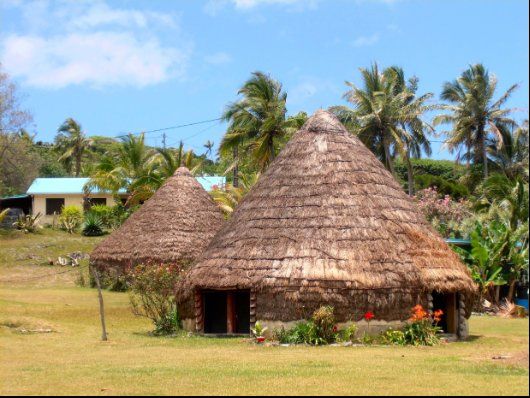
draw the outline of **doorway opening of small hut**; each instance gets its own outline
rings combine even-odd
[[[214,290],[202,291],[203,316],[204,334],[250,334],[250,290],[232,290],[228,291]]]
[[[458,324],[459,320],[458,313],[458,298],[456,293],[445,293],[433,292],[432,296],[433,298],[433,312],[437,310],[442,310],[443,314],[439,323],[438,322],[438,326],[442,328],[443,333],[452,334],[457,334],[458,330]]]

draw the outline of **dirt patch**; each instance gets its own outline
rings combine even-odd
[[[8,329],[16,333],[25,334],[52,333],[58,331],[45,321],[40,319],[30,318],[11,318],[9,319],[4,319],[0,320],[0,327]]]
[[[522,351],[516,353],[498,356],[491,357],[493,361],[508,365],[529,368],[529,353],[526,351]]]

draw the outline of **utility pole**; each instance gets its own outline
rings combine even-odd
[[[102,328],[102,335],[101,340],[104,341],[108,341],[107,337],[105,321],[104,310],[104,305],[99,276],[99,274],[95,266],[89,265],[90,268],[94,277],[98,291],[99,305],[100,313],[100,317]]]
[[[162,144],[164,149],[166,149],[166,134],[164,131],[162,138]]]

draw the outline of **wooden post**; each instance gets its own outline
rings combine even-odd
[[[253,289],[250,292],[250,327],[253,328],[255,327],[255,324],[257,320],[256,317],[256,293]]]
[[[99,302],[100,316],[102,328],[102,338],[101,336],[102,341],[108,341],[107,337],[105,321],[104,310],[104,305],[99,276],[99,274],[96,268],[91,266],[88,267],[92,270],[92,271],[96,284],[98,291]]]
[[[234,293],[230,292],[228,293],[227,294],[227,334],[231,334],[235,333],[236,327],[236,321]]]
[[[195,310],[196,328],[196,332],[201,334],[204,330],[203,302],[202,298],[202,294],[199,290],[195,290]]]

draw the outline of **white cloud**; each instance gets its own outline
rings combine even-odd
[[[228,53],[224,52],[218,52],[204,57],[204,60],[208,63],[214,65],[218,65],[230,63],[232,60],[232,58]]]
[[[226,5],[232,5],[239,10],[248,10],[256,8],[260,6],[272,5],[289,6],[294,10],[315,9],[319,3],[323,3],[323,0],[209,0],[203,9],[210,15],[215,15]],[[355,4],[361,4],[370,2],[377,3],[382,3],[387,5],[391,5],[403,0],[350,0],[350,3]]]
[[[293,87],[287,90],[288,94],[288,105],[295,105],[297,106],[306,104],[307,101],[313,98],[319,93],[332,92],[340,96],[340,89],[327,79],[323,79],[313,76],[306,76],[297,84]]]
[[[379,40],[379,33],[378,35],[377,33],[370,36],[360,36],[354,40],[353,45],[353,46],[358,47],[370,46],[376,44]]]
[[[171,15],[142,10],[112,8],[105,1],[58,1],[51,3],[41,1],[36,3],[12,3],[11,6],[18,8],[27,28],[25,32],[19,32],[3,35],[0,40],[0,56],[7,71],[28,85],[44,88],[60,88],[72,85],[85,84],[95,88],[113,85],[142,87],[162,82],[174,78],[184,78],[193,43],[181,39],[177,32],[172,32],[172,39],[179,44],[170,46],[164,44],[154,31],[159,28],[178,30],[177,20]]]
[[[170,78],[183,76],[187,53],[173,48],[163,48],[156,39],[140,41],[129,33],[97,32],[95,33],[75,33],[64,36],[56,36],[48,38],[32,36],[9,36],[3,41],[2,56],[5,68],[16,77],[22,77],[28,85],[44,88],[61,88],[69,85],[87,84],[93,87],[101,87],[110,85],[135,86],[141,87],[162,82]]]
[[[209,0],[203,9],[210,15],[216,15],[225,5],[232,5],[239,10],[248,10],[253,9],[259,6],[272,5],[289,6],[293,9],[297,10],[310,8],[314,9],[321,0]]]

